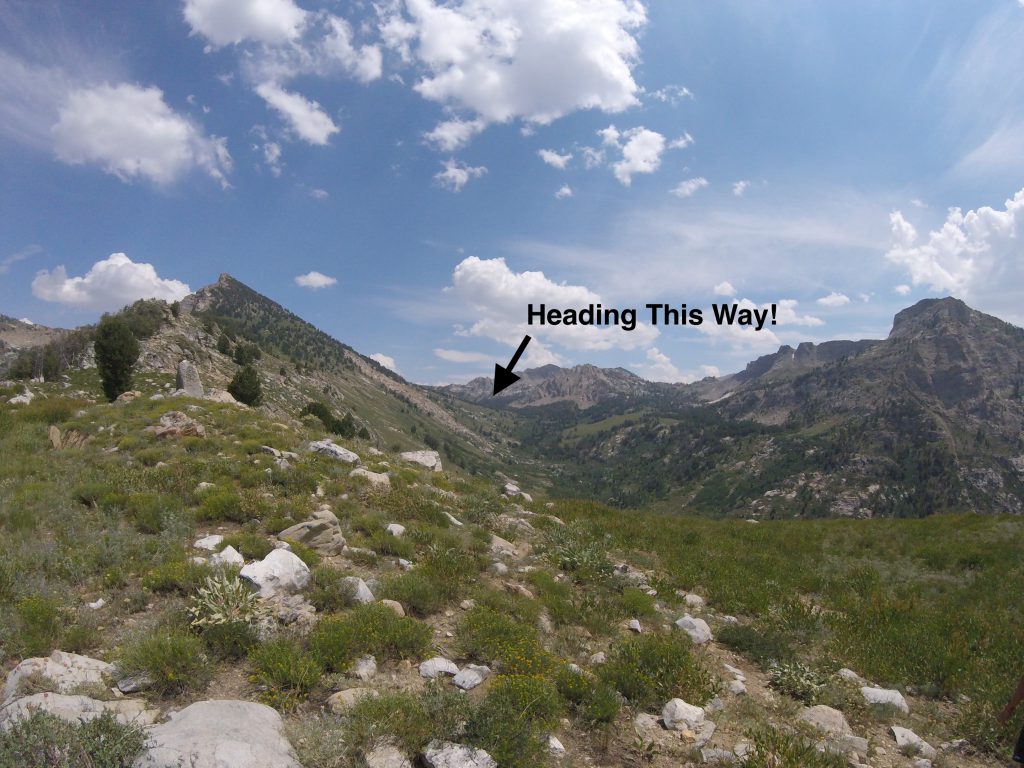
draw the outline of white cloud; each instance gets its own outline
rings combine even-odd
[[[709,182],[703,177],[696,177],[683,181],[670,191],[671,193],[680,198],[687,198],[692,196],[701,189],[709,186]]]
[[[816,303],[823,306],[832,308],[844,306],[850,303],[850,299],[847,295],[833,291],[828,295],[817,299]]]
[[[232,166],[225,139],[205,136],[194,123],[173,111],[164,100],[162,91],[154,86],[149,88],[123,83],[116,85],[108,84],[73,90],[60,110],[58,121],[52,131],[57,158],[69,164],[95,164],[124,181],[142,177],[160,185],[170,184],[192,169],[201,169],[225,186]]]
[[[441,348],[436,348],[432,351],[439,358],[449,362],[464,364],[495,363],[493,356],[484,353],[472,352]]]
[[[674,383],[691,383],[707,376],[717,377],[721,374],[718,366],[708,365],[700,365],[697,373],[687,373],[680,370],[672,361],[669,356],[663,353],[656,347],[650,347],[646,352],[647,363],[635,363],[632,367],[641,377],[651,381]]]
[[[314,145],[327,145],[331,136],[340,130],[317,102],[307,99],[300,94],[287,91],[275,83],[265,82],[256,86],[256,92],[276,111],[287,121],[292,129],[302,140]]]
[[[308,15],[291,0],[185,0],[183,14],[194,34],[200,34],[215,46],[226,46],[248,40],[274,44],[297,39]]]
[[[471,179],[480,177],[487,173],[487,168],[482,166],[475,167],[469,166],[451,158],[443,163],[445,169],[434,175],[435,182],[440,186],[454,192],[459,192]]]
[[[532,303],[537,308],[541,303],[550,309],[584,308],[590,304],[603,304],[602,297],[584,286],[553,282],[541,272],[513,272],[502,258],[484,260],[472,255],[457,265],[453,274],[453,286],[447,290],[465,304],[473,319],[472,325],[459,331],[459,335],[489,338],[507,345],[517,345],[528,332],[534,339],[529,348],[534,351],[530,364],[539,365],[560,360],[561,356],[551,349],[552,345],[570,349],[603,350],[645,348],[660,334],[657,329],[638,321],[634,331],[626,331],[617,326],[527,325],[527,306]]]
[[[802,315],[797,312],[798,301],[791,299],[781,299],[776,302],[777,310],[776,321],[778,325],[786,325],[819,326],[825,324],[821,319],[810,315]],[[753,306],[753,303],[743,299],[740,303],[746,302],[748,306]],[[761,309],[770,306],[770,304],[761,304]]]
[[[322,200],[327,199],[330,195],[326,190],[319,188],[312,188],[309,193],[311,197],[317,200]]]
[[[912,290],[910,285],[905,284],[901,284],[894,287],[893,290],[896,293],[901,296],[905,296],[909,294]]]
[[[282,173],[281,148],[279,143],[268,141],[262,145],[263,158],[265,163],[271,172],[275,177],[279,177]]]
[[[642,127],[636,127],[621,134],[621,139],[625,139],[625,144],[621,147],[622,159],[611,166],[616,178],[625,186],[630,186],[634,174],[649,174],[654,172],[660,167],[661,157],[665,149],[665,138],[660,134]],[[614,131],[614,126],[609,127]]]
[[[466,121],[459,119],[452,119],[438,124],[432,131],[424,134],[424,138],[438,149],[445,152],[454,152],[466,145],[473,137],[484,129],[486,124],[481,120],[474,120]]]
[[[33,295],[43,300],[61,303],[83,308],[104,311],[114,311],[139,299],[156,298],[171,302],[181,299],[190,293],[189,285],[176,280],[160,278],[153,266],[147,263],[135,263],[123,253],[114,253],[106,259],[96,262],[83,277],[69,277],[64,266],[38,272],[32,283]]]
[[[400,373],[395,360],[393,357],[380,353],[376,353],[369,355],[369,359],[373,360],[382,366],[396,373]]]
[[[743,196],[750,185],[750,180],[740,180],[735,182],[732,187],[734,196],[739,197]]]
[[[32,244],[1,260],[0,261],[0,275],[6,274],[10,269],[11,265],[19,262],[43,252],[43,248],[37,244]]]
[[[674,105],[680,101],[685,99],[694,100],[694,95],[687,87],[676,85],[669,85],[654,91],[646,92],[646,95],[662,103],[669,103]]]
[[[301,287],[308,288],[315,290],[332,286],[337,283],[337,279],[323,274],[317,271],[312,271],[303,275],[296,276],[294,279],[295,283]]]
[[[572,197],[574,193],[571,187],[567,185],[563,185],[556,191],[554,195],[556,199],[564,199]]]
[[[639,57],[639,45],[633,34],[647,22],[644,7],[638,0],[523,0],[475,0],[458,3],[439,3],[431,0],[379,3],[381,38],[404,61],[419,64],[426,73],[413,86],[422,97],[473,114],[488,123],[502,123],[517,119],[543,125],[577,110],[595,108],[614,114],[637,104],[639,89],[631,73]]]
[[[553,150],[545,149],[539,149],[537,155],[547,164],[563,171],[573,156],[571,153],[561,154]]]
[[[731,283],[727,281],[723,281],[714,286],[713,292],[714,290],[715,295],[729,297],[734,296],[737,292]]]
[[[692,145],[694,142],[692,135],[687,132],[667,145],[669,149],[684,149]]]
[[[1000,125],[982,142],[971,150],[958,162],[952,171],[959,176],[985,176],[995,174],[1003,175],[1008,174],[1017,177],[1024,168],[1024,119],[1013,122],[1005,122]]]

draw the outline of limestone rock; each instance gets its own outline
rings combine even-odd
[[[693,643],[698,645],[712,641],[712,635],[709,625],[702,619],[693,617],[686,613],[682,618],[678,619],[675,623],[676,627],[687,633]]]
[[[807,723],[819,731],[829,736],[838,737],[852,735],[852,731],[844,715],[841,711],[825,705],[816,705],[802,710],[798,716],[801,721]]]
[[[560,740],[553,734],[548,737],[548,750],[552,755],[559,756],[564,755],[566,751],[564,746]]]
[[[704,598],[696,594],[685,594],[684,601],[687,606],[695,610],[702,610],[705,606],[705,602]]]
[[[459,674],[459,667],[446,658],[438,656],[424,662],[419,665],[419,673],[423,678],[433,679],[443,674],[454,676]]]
[[[137,699],[122,699],[114,701],[101,701],[85,696],[43,692],[16,699],[0,709],[0,730],[6,730],[13,723],[29,717],[37,711],[48,713],[68,722],[89,721],[109,711],[122,723],[134,722],[141,725],[149,724],[155,721],[159,714],[156,710],[147,709],[145,701]]]
[[[436,472],[442,471],[442,465],[439,452],[431,450],[402,452],[399,457],[408,462],[418,464]]]
[[[638,619],[633,618],[628,621],[627,627],[629,630],[638,634],[642,632],[642,628],[641,624]]]
[[[374,487],[382,489],[391,489],[391,484],[390,477],[385,473],[377,473],[361,467],[352,470],[349,474],[350,477],[361,477],[365,479]]]
[[[364,698],[376,698],[380,696],[379,692],[373,689],[364,687],[358,687],[347,689],[333,694],[328,698],[327,703],[328,708],[335,714],[345,714],[355,706],[358,702]]]
[[[172,713],[169,722],[150,728],[146,751],[133,763],[133,768],[178,768],[185,765],[195,768],[300,768],[289,743],[282,734],[283,723],[279,714],[270,707],[257,703],[233,700],[195,702],[177,713]]]
[[[261,561],[248,564],[241,569],[240,575],[248,579],[258,586],[263,597],[272,597],[280,592],[296,592],[305,587],[310,580],[310,571],[304,562],[291,552],[283,549],[275,549]]]
[[[397,523],[392,523],[387,525],[385,530],[391,535],[395,537],[401,537],[405,535],[406,530],[405,526]]]
[[[695,731],[701,727],[705,720],[705,713],[702,708],[690,704],[678,698],[674,698],[665,704],[662,711],[662,718],[666,727],[670,730],[686,730]]]
[[[325,455],[348,464],[359,464],[360,460],[359,456],[351,451],[335,444],[331,439],[325,439],[324,440],[311,442],[308,447],[308,451]]]
[[[215,551],[217,546],[223,542],[224,536],[217,534],[211,534],[195,541],[193,545],[196,548],[211,551]]]
[[[340,554],[347,544],[336,516],[326,510],[315,513],[313,518],[296,524],[278,533],[278,538],[282,540],[291,539],[311,548],[322,554],[330,556]]]
[[[909,713],[909,707],[906,701],[900,692],[896,690],[862,686],[861,692],[866,702],[870,705],[889,705],[894,707],[904,713]]]
[[[929,760],[934,759],[937,755],[936,749],[923,739],[911,730],[898,726],[892,726],[890,730],[896,742],[897,746],[900,750],[904,750],[908,749],[916,751],[916,754]]]
[[[425,764],[431,768],[498,768],[496,761],[485,751],[468,746],[435,740],[428,744],[424,756]]]
[[[452,680],[453,684],[463,690],[470,690],[478,686],[489,676],[491,671],[489,667],[485,666],[470,664],[458,672]]]
[[[364,580],[358,577],[351,576],[341,579],[343,583],[353,590],[353,596],[356,602],[363,604],[375,602],[376,598]]]
[[[105,662],[85,656],[56,650],[48,657],[36,657],[23,660],[8,673],[3,693],[3,703],[7,704],[17,697],[20,685],[25,678],[38,674],[53,682],[55,693],[69,693],[79,685],[102,683],[104,675],[112,675],[113,667]]]
[[[202,398],[204,395],[204,389],[199,374],[198,370],[192,362],[183,359],[177,366],[176,389],[183,390],[183,394],[192,397]]]

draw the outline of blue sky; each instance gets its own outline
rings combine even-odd
[[[337,337],[421,383],[463,381],[506,361],[526,330],[536,338],[519,367],[548,363],[622,365],[647,378],[678,381],[736,369],[782,343],[885,336],[895,312],[923,297],[955,294],[978,308],[1021,325],[1024,263],[1024,4],[1015,0],[967,3],[927,1],[853,3],[656,0],[379,0],[375,3],[304,0],[157,0],[145,3],[0,0],[0,312],[50,325],[75,326],[141,296],[172,298],[211,282],[226,271]],[[657,301],[706,308],[714,301],[779,306],[779,324],[760,332],[723,327],[526,328],[526,304],[638,307]]]

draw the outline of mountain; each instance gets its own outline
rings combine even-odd
[[[58,339],[67,332],[63,330],[30,323],[0,314],[0,371],[9,364],[23,351],[43,346]],[[39,375],[40,371],[32,374]]]

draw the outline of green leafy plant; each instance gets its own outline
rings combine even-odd
[[[291,638],[284,637],[271,640],[254,648],[249,656],[255,670],[253,680],[263,688],[263,699],[269,704],[281,709],[289,709],[306,698],[319,681],[323,671],[317,659],[304,651],[297,641]]]
[[[118,665],[125,676],[143,675],[149,679],[153,690],[163,696],[175,696],[190,690],[202,690],[211,677],[211,668],[200,638],[185,632],[172,628],[156,631],[152,634],[136,638],[123,649]]]
[[[768,683],[774,689],[798,700],[810,704],[815,703],[828,682],[827,678],[811,668],[799,662],[789,662],[779,663],[770,670]]]

